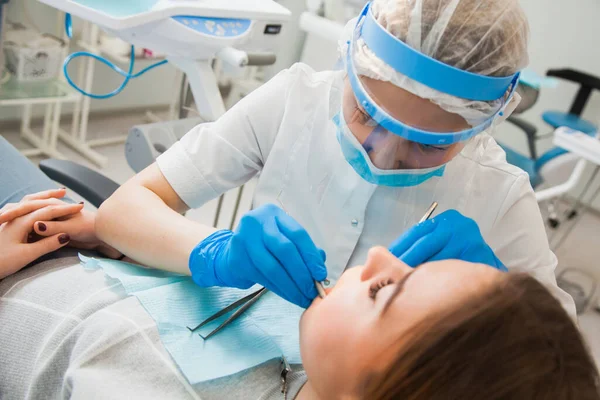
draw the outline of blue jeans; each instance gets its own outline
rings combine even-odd
[[[58,186],[43,173],[33,163],[20,153],[4,138],[0,135],[0,209],[6,204],[19,202],[25,195],[58,188]]]

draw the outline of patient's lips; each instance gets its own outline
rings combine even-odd
[[[319,303],[325,300],[328,297],[322,298],[319,296],[317,296],[312,302],[309,308],[311,308],[315,306]],[[333,288],[326,288],[324,289],[327,296],[332,292]]]

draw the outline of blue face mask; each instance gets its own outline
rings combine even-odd
[[[422,169],[390,170],[383,170],[376,167],[373,163],[363,147],[352,133],[346,123],[341,112],[334,116],[333,121],[337,127],[336,134],[345,158],[359,176],[368,182],[376,185],[394,187],[407,187],[416,186],[434,177],[442,177],[445,169],[445,165],[437,166],[432,168]]]

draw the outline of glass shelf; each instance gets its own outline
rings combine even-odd
[[[68,84],[58,79],[54,79],[40,82],[19,82],[12,76],[8,81],[0,86],[0,102],[6,102],[15,101],[21,103],[27,103],[27,100],[36,100],[42,103],[44,99],[51,100],[75,101],[79,98],[79,94],[69,87]]]

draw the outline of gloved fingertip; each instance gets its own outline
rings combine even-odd
[[[296,296],[292,297],[284,297],[284,299],[285,299],[291,303],[303,308],[307,308],[307,303],[310,304],[308,299],[306,297],[302,296]]]
[[[439,218],[435,217],[422,222],[417,225],[418,228],[423,230],[428,229],[434,226],[438,223]]]
[[[319,249],[319,252],[323,261],[324,264],[326,261],[326,253],[323,249]]]
[[[399,259],[401,261],[410,267],[414,269],[415,268],[421,264],[416,263],[413,258],[405,253],[406,254],[400,255],[402,256],[397,256]]]
[[[314,280],[320,281],[324,280],[327,276],[328,273],[325,264],[319,262],[315,263],[307,264],[307,268],[310,274]]]
[[[508,268],[503,264],[500,262],[498,262],[498,265],[496,267],[499,271],[504,272],[509,272]]]
[[[313,276],[314,276],[314,279],[320,282],[326,279],[328,274],[327,267],[326,269],[325,265],[322,265],[316,270]]]
[[[301,307],[305,309],[309,308],[312,303],[312,301],[307,299],[305,299],[300,303],[295,303],[300,307]]]
[[[314,282],[309,282],[311,283],[306,284],[306,286],[302,291],[302,295],[308,299],[313,299],[317,297],[318,295]]]
[[[397,258],[400,258],[400,254],[397,254],[396,248],[397,245],[395,243],[393,244],[388,249],[388,250],[391,254]]]

